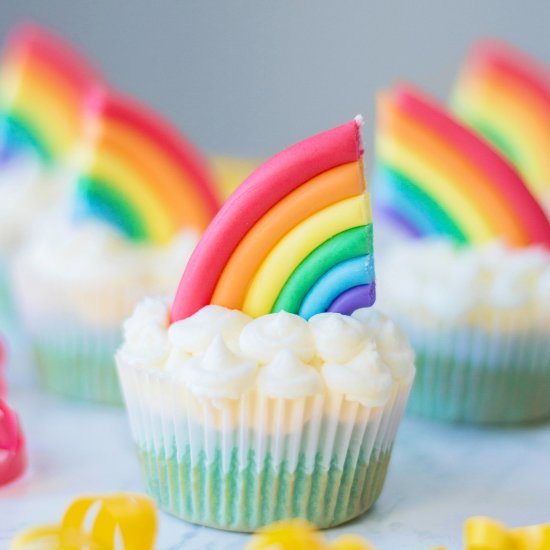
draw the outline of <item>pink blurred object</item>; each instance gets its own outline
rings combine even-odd
[[[16,415],[1,398],[0,401],[0,486],[14,480],[24,472],[27,462],[25,442],[21,427]]]
[[[6,397],[7,391],[5,377],[5,371],[6,353],[5,346],[4,342],[0,336],[0,399],[4,399]]]

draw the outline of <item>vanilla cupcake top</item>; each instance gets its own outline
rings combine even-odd
[[[62,215],[41,225],[18,254],[14,263],[15,285],[21,285],[20,300],[32,302],[34,310],[55,311],[64,311],[75,315],[84,321],[103,326],[118,326],[131,312],[137,302],[145,295],[167,296],[173,289],[198,239],[198,235],[192,230],[183,230],[164,246],[143,244],[139,245],[123,237],[114,229],[100,221],[90,220],[74,225]]]
[[[205,307],[186,319],[170,324],[170,307],[161,300],[146,299],[137,306],[133,314],[124,324],[124,342],[117,354],[118,364],[129,368],[150,369],[167,372],[198,397],[238,399],[253,389],[272,398],[292,399],[318,395],[328,392],[343,394],[345,398],[369,406],[383,406],[387,400],[395,383],[410,382],[414,374],[414,354],[405,336],[388,318],[375,309],[360,309],[350,317],[335,313],[325,313],[314,316],[308,321],[294,314],[279,312],[253,319],[238,311],[212,305]]]
[[[46,212],[66,193],[67,187],[66,179],[60,174],[46,174],[37,159],[31,155],[19,155],[3,161],[0,166],[0,254],[7,254],[14,250],[28,235],[39,218]]]
[[[529,323],[550,327],[550,252],[542,247],[511,248],[499,242],[477,247],[461,247],[444,240],[425,239],[418,241],[409,241],[392,247],[378,262],[377,269],[379,274],[378,303],[383,310],[396,315],[402,314],[430,322],[456,323],[461,321],[470,322],[489,320],[496,314],[502,317],[509,313],[518,324]]]

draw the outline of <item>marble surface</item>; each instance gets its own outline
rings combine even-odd
[[[482,429],[465,426],[452,426],[406,417],[400,429],[386,485],[380,499],[371,512],[341,528],[329,531],[330,539],[342,532],[353,532],[368,537],[379,550],[425,550],[441,543],[451,549],[461,548],[461,530],[464,519],[475,514],[489,515],[513,525],[550,521],[550,424],[518,429]],[[19,481],[0,489],[0,549],[7,549],[13,533],[32,525],[57,522],[71,499],[81,493],[143,490],[124,411],[65,401],[40,391],[30,379],[13,381],[9,401],[19,413],[27,436],[30,455],[30,470]],[[158,550],[242,549],[248,535],[226,533],[185,523],[161,513]]]

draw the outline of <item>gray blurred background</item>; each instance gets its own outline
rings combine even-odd
[[[267,156],[308,135],[341,123],[362,112],[367,120],[367,141],[371,139],[375,91],[398,80],[410,80],[444,99],[469,44],[478,37],[495,36],[509,40],[546,62],[550,61],[550,0],[459,0],[370,1],[359,0],[0,0],[0,38],[4,38],[10,26],[29,18],[55,29],[87,53],[113,84],[156,107],[201,147],[211,153]]]

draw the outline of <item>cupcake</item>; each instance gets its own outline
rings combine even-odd
[[[250,531],[279,520],[300,517],[324,528],[339,524],[366,512],[382,490],[396,432],[414,375],[414,354],[405,337],[389,319],[373,308],[374,284],[370,207],[365,188],[359,130],[360,118],[286,149],[259,168],[231,196],[202,236],[185,270],[172,306],[167,301],[147,299],[140,303],[124,325],[124,341],[115,358],[147,490],[163,510],[191,522],[227,530]]]
[[[88,62],[63,40],[36,25],[23,25],[16,28],[7,41],[0,69],[0,324],[8,331],[14,332],[16,312],[13,306],[10,277],[10,266],[13,255],[35,227],[37,221],[64,197],[68,188],[68,167],[77,155],[78,145],[83,138],[92,131],[94,100],[103,88],[102,80]]]
[[[426,416],[448,420],[484,423],[512,423],[533,421],[550,416],[547,388],[550,383],[550,344],[547,337],[550,330],[550,223],[540,205],[516,170],[489,144],[463,126],[432,100],[407,86],[400,86],[381,97],[377,141],[376,201],[378,210],[401,228],[402,240],[385,250],[378,262],[381,283],[378,304],[408,335],[417,355],[417,381],[411,395],[410,410]]]
[[[16,256],[13,268],[17,303],[30,339],[44,386],[66,396],[108,403],[120,403],[120,394],[113,356],[121,341],[120,325],[140,299],[148,295],[170,295],[199,236],[217,210],[218,203],[211,177],[200,154],[174,129],[151,110],[124,96],[109,92],[101,99],[95,137],[74,176],[72,199],[67,208],[41,227]]]

